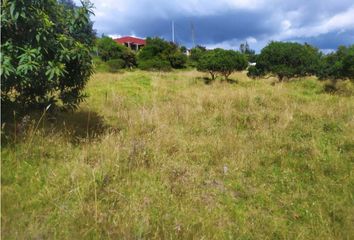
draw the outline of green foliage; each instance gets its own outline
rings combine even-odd
[[[94,34],[90,18],[92,6],[89,1],[83,1],[81,7],[70,5],[68,1],[58,2],[54,0],[42,1],[33,1],[25,0],[11,1],[3,0],[2,5],[2,13],[1,22],[2,30],[1,75],[2,79],[1,96],[2,102],[16,101],[26,104],[46,104],[60,100],[64,106],[74,108],[84,97],[82,91],[89,77],[92,73],[92,60],[90,54],[94,40]]]
[[[198,63],[197,68],[199,71],[208,72],[211,74],[212,79],[215,79],[216,75],[219,73],[224,76],[226,81],[233,71],[241,71],[247,68],[247,61],[245,55],[235,51],[231,50],[226,50],[217,48],[219,49],[210,50],[203,54]]]
[[[255,54],[255,51],[250,48],[248,42],[240,44],[240,52],[244,54]]]
[[[336,52],[323,56],[321,60],[321,66],[318,72],[319,79],[330,79],[335,81],[340,79],[344,80],[347,79],[354,80],[354,45],[348,47],[340,46]]]
[[[96,72],[108,72],[109,70],[107,64],[107,62],[105,62],[99,57],[95,56],[94,58],[93,56],[93,63],[95,71]]]
[[[137,66],[136,55],[131,49],[124,46],[121,46],[125,48],[121,56],[121,58],[124,62],[124,67],[127,68],[132,68]]]
[[[172,67],[172,68],[179,69],[184,68],[187,61],[187,56],[183,53],[177,50],[175,50],[169,54],[168,59]]]
[[[168,42],[160,38],[147,38],[146,42],[146,46],[138,53],[138,64],[139,68],[146,70],[168,70],[172,68],[184,68],[187,61],[187,57],[182,53],[180,48],[176,44]]]
[[[112,59],[106,62],[108,66],[108,71],[113,73],[119,71],[119,70],[124,68],[125,67],[125,63],[124,60],[120,59]]]
[[[257,55],[255,54],[255,50],[251,49],[248,43],[248,42],[244,43],[241,43],[240,46],[240,52],[245,55],[246,55],[248,61],[251,62],[256,62],[257,60]]]
[[[138,67],[143,70],[163,71],[167,71],[171,70],[171,66],[169,61],[162,59],[161,59],[157,57],[153,57],[153,58],[145,60],[142,60],[138,62]]]
[[[123,52],[123,46],[118,45],[112,38],[108,37],[103,37],[99,39],[98,38],[96,44],[97,48],[98,56],[100,56],[103,61],[107,61],[112,59],[116,59],[121,57]]]
[[[272,42],[268,45],[262,49],[261,53],[258,57],[257,62],[256,69],[252,68],[249,76],[253,77],[257,76],[263,76],[267,74],[275,74],[281,82],[284,78],[301,77],[315,74],[317,71],[319,63],[320,55],[317,49],[307,44],[303,45],[297,43],[285,42]]]
[[[184,46],[181,46],[180,49],[181,52],[185,54],[186,54],[188,49]]]
[[[191,49],[191,52],[189,57],[190,63],[191,66],[196,67],[197,67],[197,65],[202,55],[207,51],[205,47],[199,45]]]
[[[135,54],[131,49],[127,47],[117,43],[111,38],[105,36],[99,39],[98,39],[96,44],[97,48],[98,55],[102,60],[106,62],[112,60],[114,60],[118,59],[123,60],[118,62],[123,62],[123,68],[131,68],[136,66],[136,58]],[[112,61],[116,63],[119,61]]]
[[[252,78],[257,78],[263,75],[262,70],[263,69],[258,68],[255,66],[251,66],[248,68],[248,72],[247,75]]]

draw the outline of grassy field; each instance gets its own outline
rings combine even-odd
[[[1,233],[3,239],[354,239],[354,96],[324,93],[322,83],[310,78],[283,83],[272,84],[274,80],[249,80],[244,73],[232,74],[233,81],[207,83],[203,74],[193,71],[177,71],[169,73],[154,73],[135,71],[115,74],[98,73],[93,76],[87,87],[88,100],[74,113],[50,113],[36,114],[7,116],[11,120],[3,125],[2,144],[2,196]]]

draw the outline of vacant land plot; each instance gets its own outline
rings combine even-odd
[[[230,82],[207,82],[201,74],[194,71],[178,71],[170,73],[153,73],[137,71],[117,74],[98,73],[93,76],[87,87],[88,100],[74,113],[51,113],[7,116],[2,137],[2,239],[354,239],[354,199],[354,96],[324,94],[322,83],[310,78],[279,84],[272,84],[271,80],[250,80],[243,74],[234,74]]]

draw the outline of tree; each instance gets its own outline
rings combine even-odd
[[[343,79],[350,79],[352,82],[354,79],[354,45],[348,46],[350,47],[340,46],[336,52],[325,55],[322,58],[320,67],[318,71],[318,75],[320,79],[331,79],[334,83],[338,80]]]
[[[118,59],[122,57],[124,50],[124,49],[122,45],[118,45],[112,38],[106,36],[102,36],[104,37],[97,39],[97,44],[96,42],[98,55],[103,61],[107,62],[106,61],[114,59]]]
[[[254,55],[255,53],[255,51],[250,48],[248,43],[246,40],[246,43],[241,43],[240,46],[240,52],[247,55]]]
[[[251,62],[256,62],[257,60],[257,55],[255,54],[255,50],[251,49],[247,41],[245,42],[247,43],[241,43],[240,46],[240,51],[241,53],[246,55],[248,61]]]
[[[194,67],[196,67],[202,55],[207,51],[205,47],[199,45],[191,49],[189,60],[190,60],[190,64]]]
[[[107,62],[107,61],[120,59],[124,62],[123,67],[131,68],[135,66],[136,66],[136,58],[135,54],[131,49],[116,42],[111,38],[106,36],[101,37],[103,38],[98,39],[96,44],[97,48],[98,55],[103,61]],[[118,61],[113,61],[116,62]]]
[[[175,43],[170,43],[168,49],[167,49],[165,54],[166,54],[168,61],[169,61],[172,68],[179,69],[184,68],[187,61],[187,56],[182,52],[183,50],[183,48],[179,48],[178,45],[174,44]]]
[[[250,68],[248,75],[251,77],[258,77],[270,74],[276,75],[281,82],[285,78],[300,77],[305,76],[312,75],[316,73],[318,68],[320,56],[319,51],[315,48],[307,44],[302,45],[298,43],[284,42],[272,42],[263,49],[258,57],[257,62],[255,67]]]
[[[37,105],[60,102],[66,107],[75,108],[84,98],[83,89],[93,71],[91,53],[94,40],[94,34],[90,19],[92,4],[88,1],[82,1],[82,6],[78,7],[65,3],[70,1],[58,2],[54,0],[41,1],[29,0],[21,0],[13,1],[3,0],[2,5],[2,13],[1,22],[2,30],[1,75],[2,79],[1,96],[2,102],[18,102],[28,105]]]
[[[224,76],[226,81],[230,75],[235,71],[241,71],[247,68],[248,63],[247,62],[246,57],[242,54],[238,52],[231,50],[226,50],[218,48],[219,49],[210,50],[203,54],[196,68],[200,71],[208,72],[211,74],[211,78],[214,80],[218,73]]]
[[[182,53],[180,49],[176,44],[168,42],[160,38],[147,38],[146,42],[146,46],[138,53],[138,64],[139,68],[146,70],[168,70],[172,68],[181,68],[185,67],[186,62],[188,58]]]

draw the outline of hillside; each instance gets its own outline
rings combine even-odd
[[[354,191],[354,95],[324,93],[323,83],[311,78],[273,84],[273,79],[249,80],[244,73],[233,74],[230,82],[208,82],[201,73],[192,70],[167,73],[137,71],[113,74],[95,73],[86,87],[88,97],[76,112],[34,113],[10,117],[3,129],[2,142],[2,239],[295,239],[354,239],[353,223],[354,219],[353,195]]]

